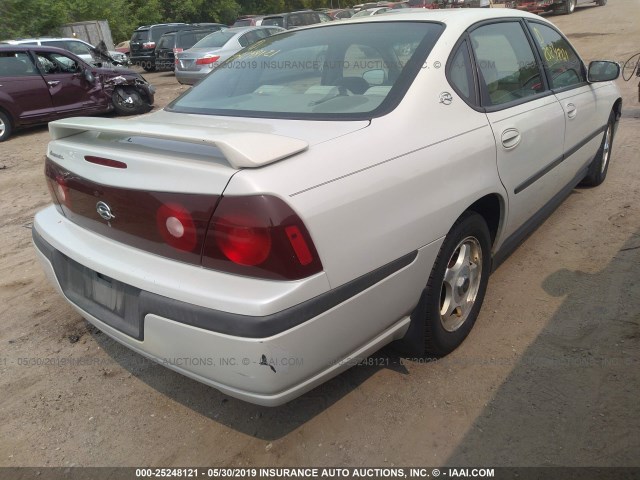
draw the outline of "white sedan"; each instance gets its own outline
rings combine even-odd
[[[598,186],[606,177],[616,125],[621,113],[621,95],[613,82],[620,73],[616,63],[598,61],[586,66],[566,38],[548,20],[508,9],[454,9],[392,15],[319,25],[269,37],[234,56],[163,110],[134,120],[79,118],[51,122],[45,171],[54,204],[36,214],[32,238],[44,268],[63,296],[91,323],[120,343],[177,371],[235,397],[263,405],[280,405],[306,392],[394,340],[429,356],[445,356],[463,342],[478,316],[491,270],[580,182]]]

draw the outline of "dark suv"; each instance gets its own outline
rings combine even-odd
[[[155,71],[155,51],[156,45],[160,38],[163,34],[171,31],[175,31],[186,28],[193,28],[192,26],[184,23],[170,23],[166,24],[159,24],[142,26],[135,30],[130,41],[130,60],[132,64],[139,65],[143,67],[146,71]]]
[[[175,53],[179,53],[192,47],[196,43],[208,35],[216,31],[227,29],[228,27],[222,24],[209,24],[205,27],[192,27],[192,29],[183,29],[163,34],[157,43],[155,50],[155,65],[157,70],[170,70],[174,69],[175,63]]]
[[[320,23],[329,22],[333,19],[328,15],[322,12],[307,10],[304,11],[300,11],[267,16],[263,18],[261,26],[278,26],[286,29],[290,29]]]

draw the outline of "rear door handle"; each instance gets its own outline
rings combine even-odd
[[[47,81],[47,84],[52,87],[56,86],[61,82],[59,81]]]
[[[572,103],[570,103],[566,105],[566,113],[568,118],[572,119],[576,117],[577,113],[577,107]]]
[[[508,150],[516,147],[520,143],[521,139],[520,131],[514,128],[510,128],[503,131],[501,137],[501,142],[503,147]]]

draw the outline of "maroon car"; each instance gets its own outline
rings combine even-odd
[[[99,114],[114,111],[121,115],[139,114],[150,110],[154,100],[154,88],[138,73],[122,68],[99,68],[88,64],[70,52],[57,48],[26,45],[0,47],[0,142],[8,139],[14,129],[71,116]]]

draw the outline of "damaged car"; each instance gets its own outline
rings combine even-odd
[[[122,116],[146,113],[153,107],[155,89],[138,73],[122,68],[100,68],[89,64],[77,56],[61,48],[24,45],[0,46],[0,141],[7,140],[14,131],[20,128],[72,116],[101,114],[114,111]]]

